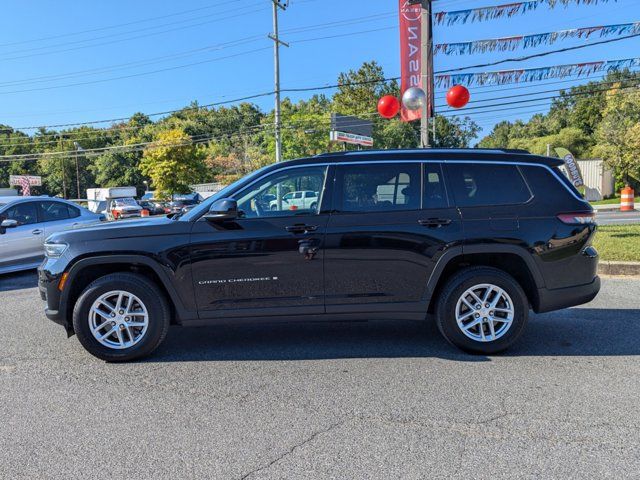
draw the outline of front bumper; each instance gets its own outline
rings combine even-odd
[[[69,335],[73,334],[73,329],[68,320],[66,314],[66,310],[63,305],[61,292],[57,289],[61,275],[53,273],[45,268],[47,261],[47,259],[38,269],[38,286],[41,299],[45,302],[45,316],[54,322],[64,327]]]
[[[548,312],[582,304],[587,303],[594,299],[599,292],[601,283],[599,277],[596,275],[592,282],[587,284],[565,288],[553,289],[542,288],[538,290],[538,304],[535,310],[538,313]]]

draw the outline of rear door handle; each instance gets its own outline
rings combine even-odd
[[[33,235],[39,235],[43,233],[43,230],[39,229],[34,229],[32,232]]]
[[[453,220],[446,218],[430,218],[418,220],[418,223],[423,226],[426,226],[432,228],[437,228],[451,224]]]
[[[286,231],[290,232],[291,233],[305,233],[309,232],[316,231],[318,227],[314,225],[310,225],[299,224],[285,227]]]

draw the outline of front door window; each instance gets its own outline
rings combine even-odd
[[[283,217],[301,215],[317,214],[321,203],[321,193],[324,187],[327,169],[326,167],[304,167],[300,168],[291,168],[269,175],[246,188],[234,196],[238,203],[241,218],[264,217]],[[307,197],[303,195],[304,191],[310,191],[317,192],[315,196]]]

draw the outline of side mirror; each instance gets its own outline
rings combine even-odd
[[[208,221],[216,223],[237,219],[238,215],[238,208],[236,199],[224,198],[214,201],[211,205],[208,212],[203,217]]]
[[[7,228],[14,228],[18,226],[18,222],[15,220],[7,219],[2,221],[0,224],[0,234],[5,234]]]
[[[6,219],[5,221],[4,219],[0,225],[0,227],[5,228],[14,228],[18,226],[18,222],[15,220],[10,219]]]

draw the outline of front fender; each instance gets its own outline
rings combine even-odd
[[[108,266],[111,272],[114,265],[125,265],[134,271],[136,266],[141,266],[151,270],[155,274],[157,283],[168,294],[168,300],[174,307],[178,322],[187,319],[196,319],[198,314],[187,305],[188,301],[193,305],[193,300],[180,295],[176,286],[177,280],[173,271],[161,265],[151,257],[139,254],[124,254],[122,255],[96,255],[82,258],[75,262],[67,270],[66,288],[61,292],[60,301],[60,312],[66,312],[65,318],[69,324],[73,307],[70,303],[71,295],[79,294],[89,284],[77,285],[77,281],[82,281],[82,274],[88,268],[101,265]],[[188,291],[193,295],[192,284],[189,285]],[[192,282],[189,274],[188,282]]]

